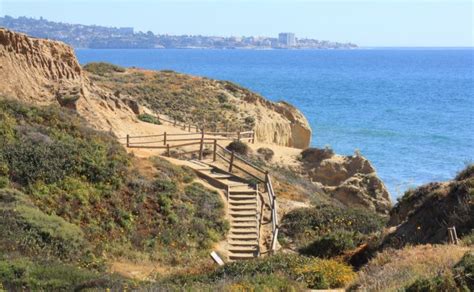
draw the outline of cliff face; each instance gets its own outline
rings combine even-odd
[[[308,174],[312,181],[318,184],[327,193],[345,205],[351,207],[360,207],[367,208],[382,214],[387,214],[391,208],[391,203],[389,194],[384,184],[378,177],[374,168],[368,160],[361,155],[347,156],[342,156],[334,154],[331,149],[317,149],[311,148],[302,152],[302,163],[304,171]]]
[[[76,89],[78,94],[83,94],[79,91],[83,86],[83,77],[81,72],[81,68],[76,59],[72,49],[63,43],[31,38],[25,35],[12,32],[4,29],[0,29],[0,77],[2,81],[0,85],[1,92],[9,96],[25,99],[30,99],[39,102],[51,102],[51,97],[55,96],[57,92]]]
[[[111,91],[93,85],[84,73],[75,56],[73,49],[61,42],[32,38],[25,35],[0,28],[0,93],[2,97],[18,99],[28,102],[45,105],[50,104],[57,104],[77,111],[97,129],[117,131],[121,126],[115,121],[129,120],[133,121],[135,117],[128,101],[116,98]]]

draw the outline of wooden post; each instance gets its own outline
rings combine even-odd
[[[457,245],[459,243],[456,230],[455,226],[452,227],[454,238],[454,243]]]
[[[237,134],[238,138],[238,142],[239,140],[240,142],[241,136],[240,130]]]
[[[166,145],[167,143],[167,134],[168,133],[164,132],[164,144],[162,145]]]
[[[167,156],[170,157],[171,157],[170,154],[170,145],[169,144],[165,145],[167,146]]]
[[[252,144],[256,143],[255,142],[255,130],[253,130],[252,135]]]
[[[214,143],[213,156],[213,160],[215,163],[216,159],[217,145],[217,139],[214,139]]]
[[[195,125],[196,131],[196,133],[199,132],[199,129],[197,125]]]
[[[448,227],[448,240],[450,244],[455,244],[457,245],[459,243],[455,227],[454,226],[452,227]]]
[[[232,150],[231,155],[229,167],[229,173],[233,172],[232,171],[234,158],[235,152],[233,151]]]
[[[191,124],[189,124],[188,128],[188,132],[191,132]]]
[[[203,128],[201,135],[200,149],[199,152],[199,160],[202,160],[203,156],[203,152],[204,140],[204,130]]]
[[[127,149],[129,147],[130,143],[129,144],[130,137],[128,133],[126,136],[126,143]]]

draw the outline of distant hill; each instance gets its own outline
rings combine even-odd
[[[0,27],[4,27],[18,32],[22,32],[34,37],[58,40],[66,43],[76,48],[115,49],[139,49],[162,48],[203,48],[226,49],[265,49],[274,48],[283,49],[287,48],[296,49],[320,49],[353,48],[358,47],[354,44],[350,43],[342,43],[309,39],[298,39],[296,45],[291,47],[286,47],[280,43],[277,38],[267,37],[242,37],[198,36],[183,35],[179,36],[167,35],[157,35],[150,31],[146,32],[135,32],[132,27],[108,27],[93,25],[72,24],[49,21],[42,18],[38,19],[25,17],[14,18],[9,16],[0,17]]]

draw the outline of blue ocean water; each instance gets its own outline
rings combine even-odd
[[[261,94],[272,100],[286,100],[302,110],[308,119],[313,130],[312,145],[319,147],[330,145],[337,153],[352,154],[356,148],[372,162],[394,198],[398,197],[408,188],[432,181],[450,180],[467,162],[474,162],[474,49],[362,49],[358,50],[321,50],[317,51],[277,50],[262,51],[244,50],[77,50],[78,58],[82,64],[94,61],[105,61],[125,66],[133,66],[151,69],[169,69],[186,73],[233,81]]]

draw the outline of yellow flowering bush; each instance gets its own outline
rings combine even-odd
[[[308,288],[317,289],[337,288],[344,287],[355,279],[356,274],[351,267],[334,260],[318,259],[316,258],[307,264],[295,268],[293,272],[299,279],[299,277],[303,278],[308,287]]]

